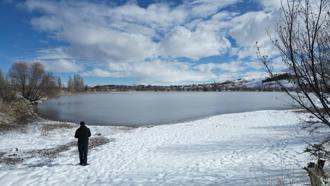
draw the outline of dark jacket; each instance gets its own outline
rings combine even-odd
[[[91,135],[91,133],[89,129],[89,128],[84,125],[82,125],[76,130],[75,134],[75,138],[78,138],[78,143],[88,143],[88,139]]]

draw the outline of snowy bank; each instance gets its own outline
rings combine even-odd
[[[312,142],[321,141],[327,133],[316,133],[312,135],[301,129],[301,124],[308,115],[291,111],[258,111],[253,112],[221,115],[200,120],[176,124],[151,127],[142,127],[128,130],[124,128],[100,126],[89,126],[93,134],[101,135],[111,140],[106,144],[91,149],[89,155],[89,166],[79,166],[77,148],[73,146],[51,159],[36,157],[24,160],[20,163],[13,165],[0,164],[0,184],[5,185],[176,185],[269,185],[276,184],[279,180],[289,184],[300,184],[309,182],[303,168],[310,159],[309,154],[302,153],[306,145],[305,141]],[[24,133],[8,133],[0,136],[0,152],[14,151],[19,156],[24,157],[24,153],[34,149],[49,148],[74,141],[73,135],[76,128],[65,128],[52,131],[46,135],[40,132],[37,126]]]

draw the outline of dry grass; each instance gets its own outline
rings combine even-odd
[[[47,158],[52,158],[56,157],[59,153],[70,150],[71,148],[76,146],[77,145],[77,141],[73,141],[66,144],[57,146],[53,148],[46,149],[34,150],[26,153],[34,155],[33,156],[33,157],[40,156],[49,157]],[[110,142],[111,140],[102,136],[100,137],[96,137],[90,138],[89,143],[89,148],[91,149],[105,144]]]
[[[48,135],[50,131],[60,129],[70,129],[76,127],[71,124],[67,123],[60,123],[58,124],[45,124],[41,125],[41,130],[40,128],[41,134],[42,136],[46,136]]]
[[[8,106],[3,103],[0,101],[0,112],[3,113],[8,112]]]
[[[26,132],[27,130],[27,125],[21,124],[14,124],[0,123],[0,133],[15,132]]]
[[[8,154],[4,152],[0,152],[0,164],[15,165],[22,162],[27,159],[39,157],[38,158],[46,159],[48,160],[44,163],[46,164],[49,163],[61,153],[69,150],[77,146],[77,142],[76,141],[72,141],[63,145],[59,145],[52,148],[44,149],[40,149],[29,151],[23,152],[22,156],[18,156],[16,152]],[[110,142],[114,140],[113,139],[109,139],[105,137],[101,136],[97,137],[94,137],[90,138],[89,143],[89,149],[92,149]],[[40,164],[40,166],[44,165],[44,164]]]

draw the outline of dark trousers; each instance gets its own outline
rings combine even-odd
[[[78,143],[78,147],[80,162],[80,164],[87,164],[87,160],[88,148],[88,142],[83,142],[85,143]]]

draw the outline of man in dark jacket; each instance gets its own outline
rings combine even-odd
[[[80,122],[80,127],[76,130],[75,134],[75,138],[78,138],[78,146],[80,162],[80,165],[87,165],[87,160],[88,148],[88,144],[89,138],[91,135],[90,131],[88,127],[87,128],[84,121]]]

